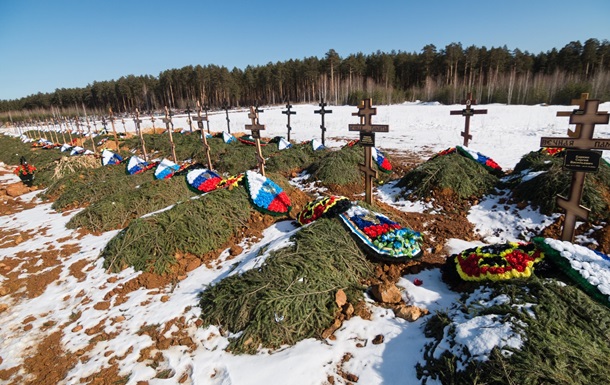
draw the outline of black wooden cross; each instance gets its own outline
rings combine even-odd
[[[488,114],[486,109],[475,110],[471,108],[472,105],[476,105],[477,102],[476,99],[472,99],[472,94],[469,92],[466,99],[461,102],[461,103],[466,105],[466,109],[450,111],[450,115],[461,115],[465,117],[465,129],[461,134],[464,138],[463,145],[467,147],[468,146],[468,142],[472,137],[469,132],[470,126],[470,117],[476,114]]]
[[[173,139],[173,124],[170,111],[169,110],[167,106],[165,106],[165,117],[161,120],[166,124],[166,128],[169,135],[172,153],[174,163],[177,163],[177,159],[175,151],[175,145]]]
[[[364,99],[358,108],[358,112],[354,115],[360,116],[360,124],[348,124],[349,131],[360,131],[360,143],[364,148],[364,164],[359,164],[359,169],[364,173],[365,181],[365,200],[368,204],[372,204],[372,192],[373,178],[377,178],[377,170],[373,168],[372,157],[372,149],[375,145],[374,132],[389,132],[389,126],[372,124],[372,116],[376,114],[376,108],[372,108],[372,99]]]
[[[583,109],[574,110],[570,115],[569,123],[580,126],[580,130],[576,129],[573,134],[579,133],[579,137],[558,138],[548,137],[542,137],[540,147],[561,148],[570,148],[584,150],[596,149],[599,150],[610,150],[610,139],[597,139],[593,138],[594,130],[596,124],[608,124],[610,116],[607,112],[598,111],[600,100],[585,100]],[[577,218],[588,219],[588,215],[590,210],[580,205],[586,173],[585,171],[573,171],[572,180],[568,198],[557,196],[557,205],[566,211],[562,235],[562,240],[572,242],[574,237],[574,231]]]
[[[231,108],[227,101],[225,99],[225,101],[222,108],[225,110],[227,124],[227,128],[229,135],[230,133],[230,121],[228,113],[228,110]]]
[[[187,123],[189,126],[190,133],[194,132],[193,131],[192,126],[192,122],[190,113],[192,112],[189,106],[187,105],[186,111],[187,113]]]
[[[142,132],[141,127],[142,120],[140,119],[138,107],[135,110],[135,116],[133,120],[135,124],[140,140],[141,145],[144,158],[145,161],[148,161],[148,158],[146,150],[145,143]]]
[[[202,109],[200,102],[197,99],[197,117],[194,117],[193,120],[197,121],[198,128],[200,129],[202,143],[204,150],[206,153],[207,162],[209,170],[212,170],[212,165],[210,153],[210,148],[207,142],[206,134],[203,129],[203,121],[208,121],[208,118],[201,115]]]
[[[246,129],[252,131],[252,137],[255,139],[257,151],[257,161],[261,175],[265,176],[265,168],[264,170],[265,160],[263,156],[260,143],[260,130],[264,130],[265,126],[259,124],[258,118],[258,114],[254,106],[251,106],[248,116],[251,120],[251,124],[245,126]]]
[[[321,116],[321,124],[320,126],[322,133],[321,137],[322,145],[325,145],[325,133],[326,129],[325,124],[325,119],[324,117],[326,113],[332,113],[332,110],[326,110],[325,107],[328,104],[324,102],[324,98],[321,98],[321,102],[319,103],[320,109],[318,110],[314,110],[314,113],[322,115]]]
[[[286,124],[287,130],[287,139],[289,143],[291,139],[290,136],[290,134],[292,129],[290,125],[290,116],[296,114],[296,111],[291,111],[292,106],[293,107],[288,100],[286,106],[287,110],[286,111],[282,111],[282,114],[286,114],[287,116],[287,126]]]

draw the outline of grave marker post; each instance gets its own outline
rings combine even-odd
[[[125,120],[122,116],[121,121],[124,131],[124,132],[127,137],[127,133],[125,124]]]
[[[165,106],[165,116],[162,120],[166,125],[166,129],[169,135],[169,136],[171,147],[172,154],[174,163],[177,163],[177,159],[175,151],[175,145],[173,139],[173,124],[170,112],[167,106]]]
[[[584,165],[591,165],[596,157],[589,150],[610,150],[610,139],[599,139],[593,138],[594,129],[596,124],[608,124],[610,116],[607,112],[598,111],[600,101],[588,99],[584,101],[584,108],[575,110],[570,115],[569,123],[578,125],[572,135],[578,134],[578,137],[559,138],[551,137],[542,137],[540,147],[586,150],[569,157],[574,158]],[[588,171],[573,171],[570,190],[567,198],[561,196],[557,196],[557,205],[566,211],[562,233],[562,240],[572,242],[574,238],[574,233],[577,217],[587,221],[590,210],[580,205],[586,173]],[[591,171],[597,168],[598,164],[590,167]],[[566,160],[571,150],[567,150]]]
[[[228,113],[230,106],[227,101],[225,101],[222,108],[225,110],[227,125],[227,129],[229,134],[231,133],[230,130],[230,121]]]
[[[364,173],[365,181],[365,200],[368,204],[372,204],[372,192],[373,178],[377,178],[377,170],[373,168],[372,157],[372,149],[375,145],[375,132],[389,132],[389,126],[385,125],[371,124],[372,116],[376,115],[376,108],[372,108],[372,99],[364,99],[358,107],[358,112],[352,115],[360,116],[360,124],[348,124],[349,131],[356,131],[360,132],[360,145],[364,147],[364,164],[359,164],[359,169]]]
[[[450,115],[461,115],[465,117],[465,129],[461,134],[464,138],[463,144],[466,148],[468,145],[468,141],[473,138],[469,131],[470,127],[470,117],[477,114],[488,114],[486,109],[475,110],[471,108],[472,105],[476,105],[477,102],[476,99],[472,99],[472,92],[468,92],[466,100],[461,101],[461,103],[466,105],[466,109],[450,111]]]
[[[143,154],[145,159],[143,160],[148,161],[148,158],[146,150],[145,143],[142,132],[141,127],[142,120],[140,119],[138,107],[135,110],[135,117],[133,120],[135,124],[135,126],[139,136]]]
[[[287,139],[289,143],[291,139],[290,134],[292,129],[290,123],[290,116],[296,114],[296,111],[291,111],[292,105],[291,105],[288,100],[286,106],[287,110],[286,111],[282,111],[282,115],[283,114],[287,115],[287,126],[286,124],[287,130]]]
[[[193,131],[192,126],[191,114],[191,110],[189,106],[187,105],[186,111],[187,113],[187,123],[189,126],[190,133],[192,134]]]
[[[584,110],[585,106],[585,103],[589,96],[589,93],[582,93],[580,99],[571,99],[571,105],[578,105],[580,110]],[[576,138],[580,137],[580,134],[582,127],[580,124],[576,124],[574,132],[568,128],[568,137],[572,138]],[[574,111],[558,111],[555,116],[562,117],[569,117]]]
[[[112,108],[109,108],[109,118],[113,132],[115,142],[116,150],[117,152],[119,149],[119,147],[118,138],[114,122],[115,121],[115,117],[114,119]],[[107,127],[105,126],[104,126],[105,128]]]
[[[325,107],[328,104],[324,102],[324,98],[321,98],[321,102],[319,103],[320,109],[318,110],[314,110],[314,113],[322,115],[321,116],[321,123],[320,127],[322,132],[321,137],[322,145],[325,145],[325,133],[326,129],[325,124],[325,117],[324,117],[326,113],[332,113],[332,110],[326,110]]]
[[[209,107],[207,104],[203,106],[203,109],[205,113],[205,119],[208,133],[210,133],[210,125],[208,115]]]
[[[207,165],[209,170],[213,170],[212,165],[210,153],[210,149],[203,127],[203,121],[207,121],[207,116],[205,117],[201,115],[202,107],[199,101],[197,99],[197,117],[194,117],[193,120],[197,121],[197,125],[200,130],[202,145],[206,154]]]
[[[259,124],[258,119],[258,114],[254,106],[251,106],[248,116],[251,120],[251,124],[245,126],[246,130],[251,130],[253,139],[255,139],[257,151],[257,161],[261,175],[265,176],[265,168],[264,170],[265,160],[263,156],[260,143],[260,130],[264,130],[265,126]]]

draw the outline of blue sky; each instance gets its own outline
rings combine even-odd
[[[571,41],[579,40],[583,42],[589,38],[610,39],[610,0],[508,0],[418,1],[404,0],[372,1],[350,0],[303,1],[179,0],[121,0],[0,0],[0,99],[15,99],[39,92],[52,92],[57,88],[85,87],[95,81],[116,79],[125,75],[157,75],[163,70],[191,65],[222,64],[230,69],[313,56],[322,57],[332,47],[343,58],[351,53],[399,50],[418,53],[427,44],[434,44],[439,50],[453,42],[459,42],[465,47],[471,45],[491,47],[505,46],[535,53],[562,47]]]

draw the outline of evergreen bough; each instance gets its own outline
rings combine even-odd
[[[363,292],[362,281],[373,276],[372,265],[337,219],[321,219],[297,232],[293,238],[294,244],[271,253],[261,268],[247,271],[241,275],[233,275],[208,288],[202,293],[200,303],[204,325],[219,325],[233,333],[243,332],[231,341],[228,349],[236,353],[255,353],[259,347],[274,349],[286,344],[292,345],[303,339],[321,336],[322,331],[330,325],[338,309],[335,299],[336,292],[342,288],[351,302],[360,298]]]
[[[337,151],[330,151],[322,158],[316,161],[309,166],[307,170],[315,180],[319,180],[323,184],[327,186],[334,185],[344,185],[357,184],[362,182],[362,174],[358,167],[359,163],[363,163],[363,149],[359,146],[349,146]]]
[[[427,161],[409,172],[398,182],[397,186],[406,189],[413,196],[417,198],[424,198],[430,196],[430,191],[441,191],[447,189],[451,190],[460,198],[465,199],[473,197],[480,197],[492,191],[498,181],[497,177],[493,175],[477,162],[456,153],[453,153],[448,155],[438,156]]]
[[[149,217],[136,219],[108,243],[101,255],[105,259],[104,266],[116,272],[127,266],[132,266],[135,270],[152,271],[158,274],[166,273],[176,261],[175,255],[178,251],[199,256],[217,249],[224,245],[233,236],[237,236],[246,224],[252,212],[244,187],[239,187],[232,190],[219,190],[197,199],[188,200],[168,210]]]
[[[563,158],[559,156],[551,156],[535,152],[531,152],[522,158],[515,168],[514,174],[523,173],[522,177],[514,178],[507,183],[508,187],[512,189],[512,198],[517,201],[528,202],[538,207],[541,213],[549,215],[560,210],[556,204],[556,195],[569,196],[572,172],[563,170]],[[591,219],[610,219],[610,166],[602,160],[598,172],[586,174],[581,206],[591,208]],[[544,172],[526,181],[521,180],[529,172],[540,172]]]
[[[100,232],[123,228],[132,220],[149,213],[154,212],[187,199],[195,195],[188,187],[183,176],[176,176],[169,179],[146,182],[136,188],[126,189],[111,192],[99,200],[93,203],[70,219],[66,226],[71,229],[81,227],[93,232]]]

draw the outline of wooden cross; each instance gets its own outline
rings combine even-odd
[[[227,128],[229,135],[230,133],[230,121],[228,113],[228,111],[230,107],[227,101],[225,101],[222,108],[225,110],[227,124]]]
[[[290,134],[292,129],[290,125],[290,116],[296,114],[296,111],[291,111],[291,109],[293,106],[288,101],[286,105],[287,110],[286,111],[282,111],[282,114],[286,114],[287,116],[287,126],[286,124],[287,130],[287,139],[289,143],[291,139],[290,136]]]
[[[115,141],[116,148],[117,152],[119,149],[118,138],[114,122],[115,120],[113,114],[112,108],[109,108],[109,112],[110,116],[109,119],[111,123],[112,128]],[[105,124],[104,127],[105,128],[106,128]]]
[[[187,110],[186,108],[187,116],[187,123],[189,126],[190,133],[194,132],[193,131],[192,126],[191,114],[190,116],[191,110],[190,108],[187,104]]]
[[[246,129],[252,131],[252,137],[255,139],[257,151],[257,163],[259,167],[260,173],[265,177],[265,168],[264,170],[265,160],[263,156],[260,143],[260,130],[264,130],[265,126],[259,124],[258,119],[258,114],[254,106],[251,106],[248,116],[251,120],[251,124],[245,126]]]
[[[123,118],[121,118],[121,122],[124,130],[124,133],[127,134],[125,123],[125,119]]]
[[[148,158],[146,150],[145,143],[142,132],[141,127],[142,120],[140,119],[138,107],[135,110],[135,117],[133,120],[135,124],[140,140],[141,145],[144,158],[145,161],[148,161]]]
[[[207,162],[209,170],[213,170],[212,165],[210,153],[210,148],[207,142],[206,135],[203,129],[203,121],[208,121],[207,116],[205,117],[201,116],[202,109],[201,105],[199,101],[197,101],[197,117],[194,117],[193,120],[197,121],[198,127],[200,130],[202,143],[204,150],[206,153]]]
[[[177,163],[177,159],[175,151],[175,145],[173,139],[173,124],[170,112],[167,106],[165,106],[165,116],[162,120],[166,125],[166,129],[169,135],[172,153],[174,163]]]
[[[464,138],[463,144],[466,148],[468,146],[468,142],[472,137],[469,132],[470,126],[470,117],[476,114],[487,114],[487,109],[476,110],[472,109],[470,105],[476,105],[476,99],[472,99],[472,94],[469,92],[466,99],[461,102],[461,103],[466,105],[466,109],[450,111],[450,115],[461,115],[465,117],[465,129],[461,134]]]
[[[154,114],[155,113],[151,112],[151,120],[153,132],[153,134],[156,134],[156,129],[154,123],[156,119],[155,120]]]
[[[210,132],[210,128],[208,116],[209,107],[207,104],[203,106],[203,109],[205,113],[205,119],[208,132],[209,134]]]
[[[608,124],[610,116],[607,112],[598,111],[600,100],[585,100],[583,109],[574,110],[570,115],[569,123],[572,124],[580,125],[580,130],[575,130],[574,135],[578,131],[579,137],[573,137],[563,138],[541,137],[541,147],[560,148],[572,148],[584,150],[591,149],[606,150],[610,149],[610,139],[597,139],[593,138],[594,129],[596,124]],[[568,198],[557,196],[557,205],[566,211],[562,234],[562,240],[572,242],[574,238],[574,231],[576,224],[576,219],[581,218],[587,221],[590,210],[580,205],[586,173],[583,171],[573,171],[572,180]]]
[[[325,119],[324,117],[326,113],[332,113],[332,110],[326,110],[325,107],[328,104],[324,102],[324,98],[321,98],[321,102],[319,103],[320,109],[318,110],[314,110],[314,113],[322,115],[321,116],[321,123],[320,127],[322,132],[321,139],[323,147],[325,144],[325,133],[326,129],[325,124]]]
[[[580,110],[584,110],[585,106],[585,103],[589,96],[589,93],[582,93],[580,99],[571,99],[571,105],[578,105]],[[568,137],[572,138],[576,138],[580,137],[581,133],[582,126],[580,124],[576,124],[574,132],[568,128]],[[569,116],[575,111],[560,111],[555,115],[559,117],[564,117]]]
[[[389,132],[389,126],[372,124],[372,116],[376,114],[376,108],[372,108],[372,99],[364,99],[358,107],[358,112],[354,114],[360,117],[360,124],[348,124],[349,131],[360,131],[360,143],[364,148],[364,164],[359,164],[359,170],[364,173],[365,181],[365,203],[372,204],[372,194],[373,178],[377,178],[377,170],[373,167],[372,158],[372,148],[375,144],[374,137],[374,132]]]

